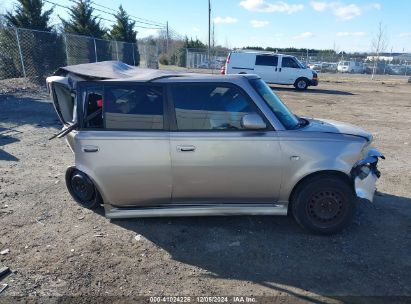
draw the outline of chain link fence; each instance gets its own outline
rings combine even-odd
[[[373,69],[375,69],[375,74],[386,75],[398,75],[411,76],[411,54],[403,54],[400,56],[379,56],[384,59],[377,60],[379,62],[374,62],[375,58],[370,61],[370,57],[378,57],[376,56],[370,56],[365,53],[344,54],[340,53],[331,52],[306,53],[308,52],[285,52],[284,54],[295,56],[302,62],[318,72],[329,73],[338,73],[338,65],[340,62],[346,64],[355,65],[358,67],[353,70],[354,73],[371,74],[373,73]]]
[[[138,44],[99,39],[91,37],[63,33],[47,32],[26,29],[6,27],[0,28],[0,79],[24,77],[38,77],[42,78],[51,74],[61,66],[110,60],[119,60],[130,65],[154,68],[158,68],[157,57],[158,59],[158,51],[155,45]]]
[[[219,47],[212,48],[209,55],[207,48],[197,49],[184,49],[182,38],[168,39],[163,34],[156,38],[138,40],[138,44],[99,39],[91,37],[63,33],[47,32],[26,29],[7,27],[0,27],[0,79],[24,77],[43,78],[49,75],[62,66],[111,60],[118,60],[131,65],[152,68],[159,68],[159,61],[166,65],[173,65],[206,72],[218,73],[225,62],[230,50]],[[369,60],[366,54],[338,54],[333,51],[321,51],[316,53],[299,52],[285,53],[296,57],[311,68],[319,72],[338,73],[337,67],[339,62],[344,61],[361,63],[361,73],[371,73],[375,69],[376,74],[403,75],[411,75],[411,54],[389,60],[380,60],[374,67],[374,62]]]
[[[297,58],[303,63],[320,73],[338,73],[338,63],[342,62],[354,64],[358,63],[354,71],[356,73],[372,74],[374,68],[375,74],[396,75],[411,75],[411,55],[407,54],[397,57],[392,56],[391,60],[380,60],[374,65],[374,61],[370,60],[368,54],[339,54],[332,51],[315,53],[305,52],[280,52],[283,54],[290,55]],[[186,49],[186,67],[190,69],[210,69],[214,72],[219,70],[225,63],[229,50],[211,50],[210,57],[210,64],[208,61],[208,49]]]
[[[225,65],[226,59],[230,51],[223,49],[217,49],[215,48],[210,50],[210,60],[208,60],[209,55],[208,53],[208,49],[186,49],[186,56],[185,54],[186,62],[186,67],[190,69],[208,69],[214,72],[220,72],[221,67]]]

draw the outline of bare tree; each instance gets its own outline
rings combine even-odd
[[[372,52],[375,54],[373,62],[372,79],[374,79],[374,76],[376,72],[377,65],[380,55],[387,47],[388,43],[385,29],[383,25],[381,20],[378,25],[378,30],[371,43]]]

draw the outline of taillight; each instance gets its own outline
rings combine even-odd
[[[220,74],[225,75],[225,66],[222,66],[220,70]]]
[[[227,66],[230,62],[231,52],[230,52],[227,57],[226,62]]]

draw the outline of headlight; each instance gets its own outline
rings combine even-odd
[[[369,166],[361,166],[359,169],[358,173],[358,177],[363,180],[364,179],[370,174],[371,170]]]

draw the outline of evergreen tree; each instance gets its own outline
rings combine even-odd
[[[81,35],[90,36],[97,38],[102,38],[107,31],[101,25],[98,16],[93,16],[94,9],[91,5],[91,0],[78,0],[74,6],[69,9],[70,20],[65,20],[60,17],[63,27],[64,32],[69,33]]]
[[[177,65],[181,67],[185,67],[186,65],[186,58],[187,60],[186,53],[186,49],[205,49],[208,47],[197,38],[194,41],[191,37],[189,40],[187,36],[186,36],[183,44],[180,48],[176,50],[176,53],[171,56],[171,63],[177,64]]]
[[[20,29],[3,28],[0,32],[0,78],[23,76],[23,67],[20,60],[23,60],[25,68],[25,75],[29,77],[34,77],[40,81],[42,76],[46,75],[57,69],[62,64],[63,50],[63,43],[55,33],[49,33],[53,31],[53,26],[49,25],[50,17],[53,11],[53,8],[46,10],[44,8],[45,1],[41,0],[18,0],[13,11],[8,11],[4,16],[4,25],[11,27],[15,27]],[[19,54],[17,42],[17,37],[21,47],[21,54]],[[43,32],[30,31],[30,29],[37,30]]]
[[[50,15],[52,14],[53,8],[43,11],[44,2],[41,0],[17,0],[17,6],[14,12],[10,11],[6,12],[5,17],[5,22],[7,26],[32,29],[43,31],[51,31],[53,28],[49,24]]]
[[[118,12],[115,16],[116,22],[110,31],[107,35],[109,39],[130,43],[132,43],[131,47],[134,49],[130,50],[129,46],[122,48],[123,56],[123,61],[134,64],[134,62],[137,67],[139,65],[140,57],[137,44],[137,40],[136,36],[138,32],[134,30],[135,22],[131,20],[129,16],[120,4]]]
[[[129,16],[120,4],[119,10],[115,16],[116,22],[113,26],[109,34],[110,38],[118,41],[122,41],[132,43],[136,43],[137,39],[136,38],[137,33],[138,32],[134,31],[135,22],[130,20]]]

